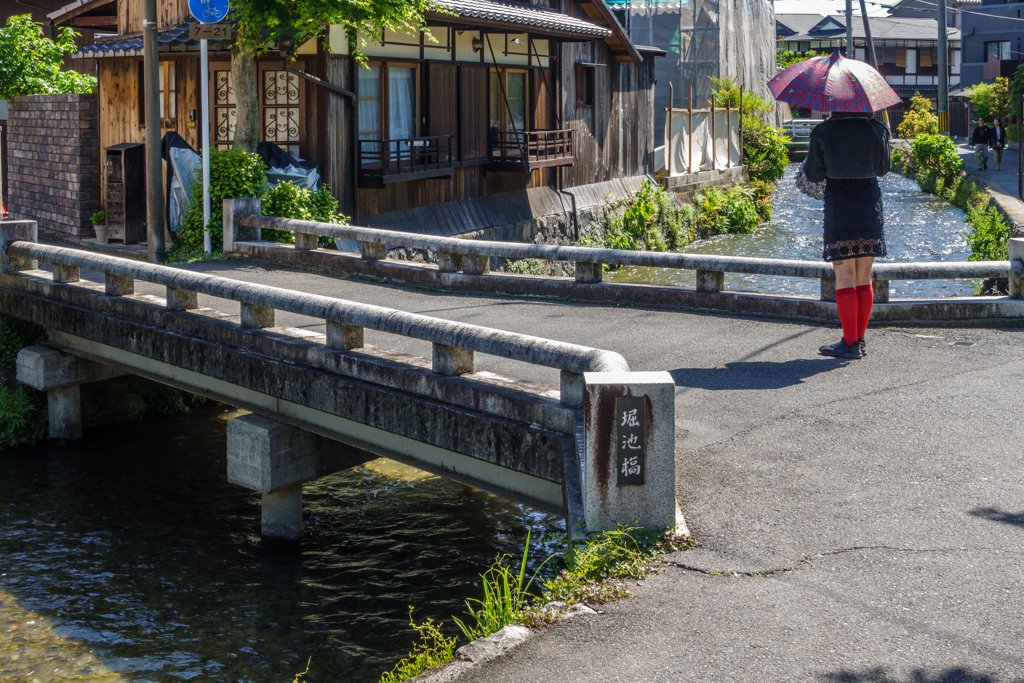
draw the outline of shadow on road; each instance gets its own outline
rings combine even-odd
[[[897,679],[891,676],[882,668],[871,669],[858,672],[842,671],[824,675],[818,679],[828,683],[1000,683],[1000,679],[993,676],[958,667],[936,672],[930,672],[923,669],[916,669],[909,677]],[[1023,679],[1015,679],[1012,683],[1024,683]]]
[[[797,359],[780,362],[756,361],[727,363],[725,367],[708,369],[696,368],[683,368],[669,371],[677,387],[699,388],[711,390],[766,390],[783,388],[799,384],[809,377],[846,366],[847,361],[829,358]]]
[[[1024,513],[1015,513],[1005,512],[993,507],[980,508],[970,511],[971,515],[984,518],[989,520],[1017,526],[1024,527]]]

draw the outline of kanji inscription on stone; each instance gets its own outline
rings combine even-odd
[[[644,397],[615,398],[615,434],[617,481],[617,486],[645,485],[645,463],[646,445],[645,441],[646,407]]]

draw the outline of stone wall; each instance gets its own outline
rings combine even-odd
[[[99,192],[100,169],[99,165],[97,97],[91,94],[37,95],[11,98],[8,105],[8,133],[7,137],[8,189],[10,218],[36,220],[41,228],[83,237],[90,236],[92,232],[89,216],[100,209]]]

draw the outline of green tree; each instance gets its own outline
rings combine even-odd
[[[281,51],[283,62],[293,61],[297,49],[309,40],[322,38],[329,25],[341,25],[349,38],[350,53],[362,65],[367,61],[360,49],[360,35],[380,35],[386,30],[408,33],[426,32],[423,15],[428,11],[449,12],[432,0],[241,0],[232,4],[232,17],[235,21],[235,37],[232,49],[232,76],[236,99],[236,118],[235,147],[254,151],[258,142],[258,96],[253,76],[256,57],[264,53],[275,43]]]
[[[921,134],[938,134],[938,117],[931,112],[932,107],[931,100],[916,92],[911,98],[911,108],[897,130],[899,137],[907,139],[911,139]]]
[[[784,50],[777,53],[777,62],[780,69],[785,69],[792,65],[811,58],[825,55],[827,53],[812,51],[800,52]]]
[[[72,71],[61,71],[65,55],[77,50],[74,40],[77,34],[70,28],[62,28],[56,41],[46,38],[39,23],[33,21],[30,14],[9,16],[4,27],[0,28],[0,99],[33,94],[91,93],[97,83],[95,78]]]
[[[1007,78],[1000,77],[995,79],[995,83],[980,83],[965,92],[977,117],[981,117],[989,121],[997,117],[1003,120],[1004,124],[1009,111],[1009,82]]]
[[[1012,116],[1019,117],[1021,114],[1019,105],[1021,97],[1024,93],[1024,63],[1016,68],[1009,87],[1008,98],[1009,111]]]

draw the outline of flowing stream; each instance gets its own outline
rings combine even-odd
[[[312,657],[309,681],[374,681],[409,651],[416,635],[408,626],[410,605],[417,621],[443,618],[448,635],[456,635],[451,615],[463,616],[465,599],[480,595],[479,576],[499,552],[521,557],[528,529],[532,531],[530,564],[536,567],[555,546],[561,520],[471,488],[383,459],[304,485],[304,543],[299,551],[275,551],[260,544],[260,496],[226,482],[225,439],[226,407],[214,405],[192,414],[93,430],[81,445],[46,444],[0,454],[0,682],[250,681],[290,683]]]
[[[916,181],[894,172],[880,179],[885,216],[885,234],[889,256],[886,261],[966,261],[971,251],[962,236],[970,228],[963,222],[964,212],[933,195],[922,192]],[[772,221],[750,234],[721,236],[693,243],[681,251],[695,253],[808,260],[820,260],[822,253],[822,203],[804,195],[796,189],[794,181],[797,165],[790,165],[773,196],[774,213]],[[755,291],[816,297],[819,293],[819,281],[809,279],[726,273],[725,289],[736,291]],[[974,282],[969,280],[920,280],[916,281],[892,281],[889,294],[893,298],[968,296],[974,295]],[[671,269],[625,267],[605,275],[608,280],[695,287],[695,272]]]

